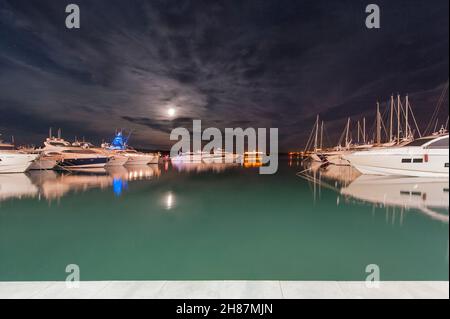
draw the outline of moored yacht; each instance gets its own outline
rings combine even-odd
[[[104,166],[109,167],[118,166],[122,166],[126,164],[129,158],[117,152],[100,147],[96,147],[96,146],[88,142],[81,142],[75,141],[77,142],[72,143],[72,146],[80,147],[84,149],[88,149],[93,151],[99,154],[101,154],[109,157],[108,163]]]
[[[0,173],[22,173],[28,170],[33,163],[38,157],[38,154],[29,154],[16,150],[15,149],[14,145],[0,141]]]
[[[350,162],[350,164],[364,174],[379,175],[395,175],[412,176],[435,177],[449,177],[449,134],[441,134],[421,138],[415,140],[402,146],[376,149],[365,151],[360,151],[345,155],[344,158]]]
[[[74,169],[97,168],[103,168],[108,163],[110,158],[104,154],[100,154],[92,150],[83,148],[82,147],[72,146],[71,143],[59,137],[58,138],[48,137],[44,143],[43,153],[47,158],[57,160],[57,168],[62,169],[67,169],[69,170]]]
[[[105,143],[102,144],[102,148],[106,150],[111,152],[111,154],[117,154],[123,156],[127,158],[126,165],[136,165],[159,164],[160,153],[147,153],[139,152],[133,149],[128,146],[128,138],[124,137],[122,132],[118,132],[113,140],[111,144]]]
[[[21,148],[20,150],[25,153],[32,154],[38,154],[39,156],[31,165],[28,170],[50,170],[54,168],[57,164],[57,163],[56,159],[50,156],[45,155],[43,151],[41,149],[29,148]]]
[[[203,161],[207,162],[205,163],[212,162],[213,158],[211,154],[206,152],[199,151],[193,152],[187,151],[189,152],[184,152],[177,155],[173,157],[171,157],[171,161],[177,163],[200,163]]]
[[[220,148],[216,149],[215,149],[212,155],[212,162],[215,163],[238,163],[242,162],[242,157],[241,155],[228,152]]]

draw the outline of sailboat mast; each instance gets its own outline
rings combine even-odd
[[[320,148],[322,151],[323,147],[323,139],[324,127],[324,123],[322,120],[321,124],[321,128],[320,143]]]
[[[317,151],[318,147],[318,138],[319,122],[319,115],[317,115],[316,121],[316,125],[315,125],[316,127],[315,138],[314,151]]]
[[[359,145],[360,141],[360,122],[358,119],[357,126],[357,134],[358,132],[357,137],[357,141]]]
[[[349,146],[349,136],[350,122],[350,118],[348,118],[346,130],[346,148],[350,147]]]
[[[390,108],[390,121],[389,138],[389,142],[392,142],[393,140],[393,126],[394,108],[395,108],[394,101],[394,97],[392,93],[391,97]]]
[[[401,107],[400,94],[398,94],[397,97],[397,143],[400,144],[400,137],[401,125],[400,121],[401,111]]]
[[[406,121],[405,128],[405,138],[408,139],[409,137],[409,118],[408,120],[409,112],[409,97],[410,96],[406,95],[405,110],[405,123]]]
[[[363,121],[363,141],[365,145],[366,143],[366,119],[364,116]]]
[[[381,143],[381,125],[380,110],[380,106],[378,101],[377,103],[377,110],[376,127],[376,142],[379,146]]]

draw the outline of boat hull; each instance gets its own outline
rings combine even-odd
[[[349,161],[353,167],[354,167],[363,174],[374,175],[388,175],[405,176],[428,177],[449,177],[449,170],[448,163],[449,161],[448,150],[446,155],[442,154],[434,154],[430,151],[429,153],[416,153],[394,154],[379,154],[368,152],[358,152],[346,155],[345,154],[345,159]],[[404,163],[405,160],[411,160],[411,162]]]
[[[26,172],[33,163],[33,161],[37,159],[38,155],[34,154],[7,153],[0,153],[0,174],[11,173],[22,173]]]
[[[33,162],[29,168],[29,170],[50,170],[54,168],[57,164],[57,162],[56,160],[48,159],[38,159],[34,162]]]
[[[106,167],[120,166],[124,166],[128,161],[128,157],[125,156],[115,155],[111,157],[110,158],[110,159],[106,165]]]
[[[108,163],[109,159],[110,158],[104,157],[100,157],[96,158],[83,158],[65,159],[58,162],[57,167],[57,168],[65,170],[78,169],[104,168],[107,163]]]
[[[140,154],[136,156],[131,155],[127,155],[128,159],[126,163],[127,166],[148,165],[149,164],[158,164],[159,160],[159,156],[158,155],[148,154],[142,155]]]
[[[180,155],[171,158],[171,161],[177,163],[201,163],[203,159],[202,155],[200,154],[193,154],[191,155]]]

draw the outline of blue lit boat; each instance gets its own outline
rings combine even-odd
[[[135,150],[128,146],[128,138],[124,136],[122,132],[120,131],[116,133],[116,134],[111,144],[104,143],[102,146],[103,148],[112,152],[118,154],[125,156],[128,158],[126,165],[137,165],[158,164],[160,156],[160,153],[145,153],[139,152]]]

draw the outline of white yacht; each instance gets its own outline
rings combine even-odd
[[[47,158],[57,160],[57,168],[70,170],[72,169],[103,168],[109,162],[110,158],[104,154],[100,154],[92,150],[74,146],[70,143],[59,137],[58,138],[48,137],[44,143],[43,153]]]
[[[411,176],[434,177],[449,177],[449,134],[441,134],[431,136],[420,138],[401,146],[385,148],[379,148],[371,150],[354,152],[343,156],[349,163],[363,174],[380,175],[396,175]]]
[[[126,157],[128,159],[126,163],[126,165],[139,165],[158,164],[159,162],[159,154],[155,153],[142,153],[130,148],[125,149],[127,150],[117,150],[116,149],[115,154],[119,154]]]
[[[32,170],[50,170],[56,167],[57,163],[56,159],[50,156],[46,156],[42,150],[41,149],[29,148],[22,148],[21,151],[25,153],[32,154],[38,154],[39,156],[31,165],[29,168],[30,172]]]
[[[110,154],[117,154],[123,156],[127,158],[126,165],[140,165],[157,164],[159,163],[160,155],[159,153],[147,153],[139,152],[133,149],[128,146],[128,138],[123,136],[122,132],[117,132],[111,144],[107,143],[102,143],[102,148],[110,152]]]
[[[28,170],[33,163],[38,157],[38,154],[28,154],[14,149],[14,145],[0,141],[0,174],[5,173],[22,173]]]
[[[212,158],[212,162],[215,163],[241,163],[242,161],[242,157],[241,155],[228,152],[220,148],[213,150]]]
[[[205,157],[207,153],[199,151],[195,152],[191,152],[189,151],[187,152],[179,153],[179,154],[173,157],[171,157],[171,161],[177,163],[201,163],[204,156]],[[210,157],[210,154],[208,154],[208,157]]]
[[[77,142],[72,143],[72,146],[81,147],[85,149],[89,149],[99,154],[101,154],[109,157],[109,160],[105,167],[122,166],[126,164],[129,158],[127,156],[119,154],[118,152],[115,152],[102,147],[97,147],[94,145],[88,142],[81,142],[75,141]]]

